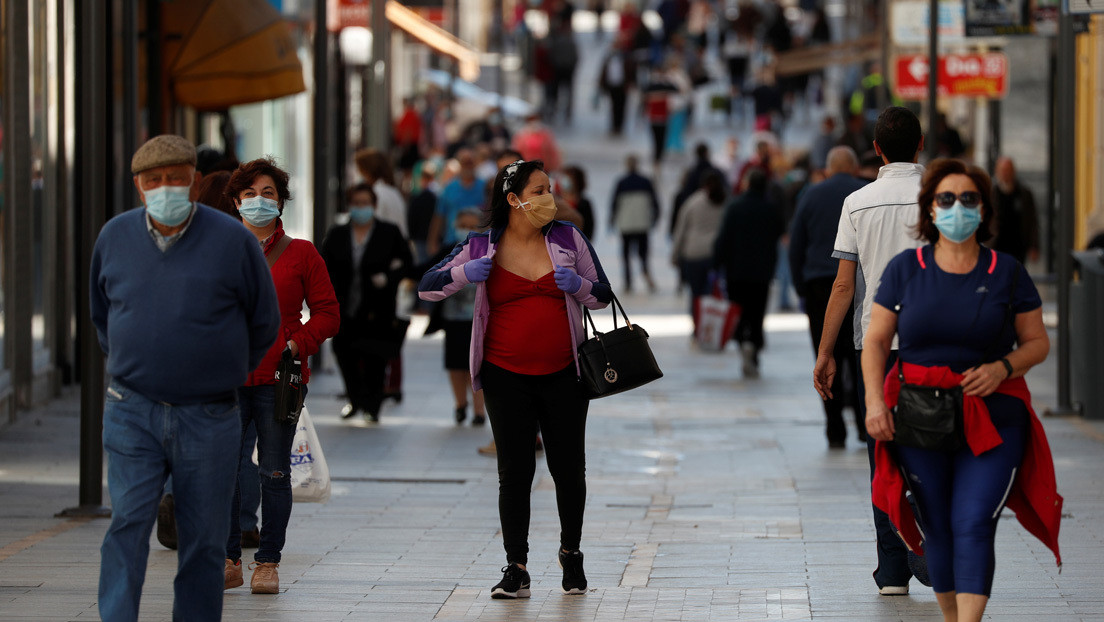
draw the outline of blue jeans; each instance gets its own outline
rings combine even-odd
[[[261,500],[258,466],[253,463],[252,453],[257,441],[257,435],[256,426],[251,423],[242,431],[242,448],[239,463],[238,482],[240,489],[240,531],[250,531],[258,527],[258,518],[257,513]]]
[[[168,475],[172,473],[178,543],[178,569],[174,584],[173,620],[217,620],[221,617],[223,598],[223,544],[226,534],[225,514],[229,510],[240,437],[238,406],[233,398],[211,403],[176,405],[155,402],[114,381],[108,388],[103,421],[103,441],[108,460],[108,484],[113,516],[101,547],[101,568],[99,586],[99,614],[104,621],[137,621],[142,587],[146,573],[150,536],[156,517],[158,504]]]
[[[260,385],[239,388],[240,426],[243,431],[251,423],[255,424],[257,432],[258,471],[260,482],[262,512],[259,546],[253,561],[265,563],[280,563],[292,506],[292,494],[290,474],[290,452],[296,428],[295,424],[276,421],[274,417],[275,385]],[[241,558],[241,535],[239,530],[241,499],[240,485],[235,485],[230,511],[229,533],[226,543],[226,558],[236,560]]]

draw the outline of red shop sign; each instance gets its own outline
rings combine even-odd
[[[1008,89],[1008,59],[1003,53],[993,52],[981,54],[947,55],[939,56],[939,65],[937,89],[939,96],[1004,98]],[[922,100],[927,98],[929,64],[927,55],[902,55],[897,58],[896,69],[895,92],[901,99]]]

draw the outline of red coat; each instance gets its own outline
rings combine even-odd
[[[323,342],[337,333],[340,323],[339,306],[324,262],[313,244],[308,240],[294,239],[279,257],[272,269],[272,276],[279,301],[281,324],[277,339],[258,366],[247,379],[246,386],[275,384],[275,372],[282,353],[290,339],[299,347],[304,383],[309,381],[308,357],[318,352]],[[278,224],[276,232],[264,249],[265,255],[284,235],[282,224]],[[300,321],[304,300],[310,312],[310,319],[304,324]]]
[[[1026,530],[1041,540],[1054,554],[1059,567],[1061,563],[1058,541],[1063,499],[1057,492],[1052,457],[1043,426],[1031,406],[1031,398],[1025,380],[1021,377],[1005,380],[996,391],[1022,399],[1030,414],[1030,433],[1020,469],[1007,500],[1007,507],[1015,512],[1017,518]],[[877,441],[875,451],[876,468],[872,485],[872,499],[875,506],[886,512],[909,548],[923,555],[920,545],[921,535],[905,495],[907,488],[905,480],[885,442]],[[964,428],[967,442],[975,456],[1002,443],[983,400],[975,396],[964,396],[963,403]],[[907,382],[929,386],[950,387],[960,384],[963,377],[946,367],[926,367],[904,363],[904,375]],[[900,386],[895,367],[885,376],[885,400],[891,410],[896,404]]]

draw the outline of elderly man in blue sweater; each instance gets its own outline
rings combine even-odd
[[[101,548],[99,610],[102,620],[137,621],[152,528],[165,479],[172,474],[179,545],[173,620],[219,620],[222,613],[224,551],[241,434],[236,392],[276,339],[281,320],[269,267],[255,239],[239,222],[196,201],[196,148],[180,136],[160,135],[145,143],[132,157],[134,181],[145,208],[130,210],[110,220],[101,231],[92,255],[90,309],[111,378],[104,411],[103,440],[108,459],[108,483],[113,516]]]

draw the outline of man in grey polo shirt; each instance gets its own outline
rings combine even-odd
[[[840,260],[826,311],[814,374],[814,386],[824,400],[832,397],[831,389],[836,370],[833,352],[848,305],[854,302],[854,345],[860,361],[863,339],[870,320],[870,310],[881,275],[889,261],[901,251],[920,246],[921,242],[916,236],[915,226],[919,218],[918,198],[924,167],[917,162],[924,143],[919,120],[912,112],[902,107],[889,107],[882,112],[875,125],[874,149],[884,162],[875,181],[849,195],[843,205],[832,256]],[[907,595],[909,581],[913,574],[909,567],[908,552],[885,513],[873,507],[877,538],[878,567],[873,574],[881,595]],[[860,406],[865,417],[864,390],[861,371],[858,375]],[[867,437],[872,478],[874,469],[874,439]],[[895,337],[887,369],[896,359],[897,342]]]

